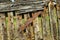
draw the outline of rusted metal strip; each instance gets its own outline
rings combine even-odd
[[[21,26],[18,30],[22,29],[21,30],[22,32],[25,28],[26,29],[27,26],[32,22],[33,22],[33,21],[37,16],[38,18],[38,14],[39,15],[43,12],[41,11],[37,12],[36,15],[35,13],[33,17],[28,19],[25,24]]]

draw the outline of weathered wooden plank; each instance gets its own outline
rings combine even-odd
[[[7,28],[8,36],[8,40],[14,40],[14,29],[13,18],[13,12],[8,12],[8,30]]]
[[[17,35],[16,40],[26,40],[26,35],[23,30],[21,33],[21,30],[18,30],[20,26],[21,27],[23,25],[24,25],[22,21],[23,21],[22,17],[23,16],[18,14],[21,12],[17,11],[19,12],[16,12],[16,16],[17,20],[16,18],[17,25],[15,26],[17,26],[16,33]]]
[[[60,40],[60,19],[58,19],[58,40]]]
[[[38,21],[39,29],[40,36],[40,40],[43,40],[43,32],[42,21],[42,17],[38,17]]]
[[[30,29],[31,35],[31,40],[35,40],[34,28],[33,23],[33,21],[30,25]],[[33,17],[33,13],[31,13],[30,18]]]
[[[48,8],[47,10],[45,5],[44,10],[44,11],[42,15],[42,21],[43,33],[43,39],[46,40],[53,40],[51,39],[50,30],[49,21],[48,10]]]
[[[34,29],[32,25],[30,27],[31,36],[31,40],[34,40],[34,30],[32,29]]]
[[[35,40],[40,40],[40,35],[39,31],[40,33],[38,22],[38,17],[36,17],[35,20],[33,20],[34,31],[35,35]],[[33,15],[37,13],[37,12],[32,15],[35,16]]]
[[[31,27],[30,29],[31,25],[30,23],[26,29],[27,34],[29,35],[27,35],[28,39],[26,40],[32,40],[31,37],[31,30],[30,32]],[[26,15],[27,19],[26,19],[27,21],[30,17],[29,13]],[[29,32],[27,32],[27,31],[28,31]]]
[[[58,40],[60,40],[60,6],[58,4],[57,7],[57,14],[58,26]]]
[[[0,13],[0,40],[7,40],[7,29],[6,31],[7,28],[5,22],[5,14]]]
[[[3,31],[2,30],[4,37],[3,35],[4,39],[4,40],[8,40],[7,37],[7,30],[6,21],[5,23],[6,19],[5,14],[3,14],[1,15],[2,19],[1,17],[2,21],[2,25]]]
[[[26,34],[24,33],[24,29],[23,31],[19,30],[19,34],[20,40],[26,40]],[[22,27],[20,26],[24,25],[22,19],[23,21],[22,15],[19,15],[20,25],[19,27]],[[18,28],[18,29],[19,29],[20,28]],[[21,31],[21,32],[20,33],[20,31]]]
[[[3,40],[2,29],[1,18],[0,16],[0,40]]]
[[[43,33],[43,40],[47,40],[46,37],[47,39],[47,34],[46,25],[46,21],[45,16],[46,18],[45,14],[46,16],[46,7],[44,7],[44,11],[42,15],[42,21]]]
[[[49,6],[49,10],[50,22],[51,34],[52,40],[57,40],[57,36],[56,25],[56,18],[53,16],[55,16],[54,13],[54,5],[52,1],[50,1]]]
[[[28,29],[29,28],[24,29],[26,30],[26,37],[27,39],[25,40],[29,40],[28,35],[29,37],[28,32],[29,34]],[[28,19],[28,14],[24,14],[24,17],[25,23]]]
[[[50,27],[49,22],[50,24],[49,19],[49,14],[48,16],[49,11],[47,7],[46,12],[46,26],[47,36],[47,40],[51,40],[50,29]]]
[[[16,18],[15,30],[15,34],[13,35],[15,35],[15,39],[13,40],[20,40],[20,34],[18,30],[18,28],[22,25],[20,23],[21,21],[19,17],[21,17],[17,14],[19,14],[19,12],[15,12]]]

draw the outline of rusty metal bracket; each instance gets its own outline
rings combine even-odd
[[[37,13],[33,14],[32,18],[29,18],[24,25],[23,25],[17,30],[20,31],[18,30],[24,31],[22,30],[26,29],[26,26],[27,28],[29,24],[33,22],[33,20],[41,14],[42,14],[42,11],[38,11],[40,12],[35,12]]]

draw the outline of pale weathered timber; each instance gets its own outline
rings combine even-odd
[[[38,22],[39,30],[40,36],[40,40],[43,40],[43,32],[42,21],[42,17],[39,16],[38,18]],[[40,13],[40,15],[41,15],[41,14]]]
[[[0,18],[0,40],[4,40],[3,39],[2,27],[1,16]]]
[[[7,40],[7,29],[6,31],[7,28],[5,22],[5,14],[0,13],[0,40]]]
[[[44,7],[44,11],[42,15],[42,21],[43,33],[43,40],[46,40],[47,35],[46,28],[46,21],[45,17],[46,11],[46,7]]]
[[[31,25],[32,24],[28,25],[27,29],[26,27],[27,31],[26,29],[27,34],[27,38],[29,39],[26,40],[31,40],[31,33],[30,29]],[[30,17],[29,13],[26,15],[27,19],[27,21]]]
[[[54,7],[53,12],[53,22],[54,20],[53,24],[53,28],[54,34],[53,32],[54,38],[54,40],[57,40],[57,18],[56,11],[56,7]]]
[[[50,22],[51,34],[52,40],[57,40],[57,36],[56,25],[56,20],[54,16],[54,5],[52,1],[50,1],[49,6],[49,10]]]
[[[13,18],[13,12],[8,12],[8,26],[7,30],[8,34],[8,40],[14,40],[14,29]]]
[[[28,32],[27,28],[25,29],[26,33],[26,40],[28,40]],[[27,16],[29,15],[25,14],[24,13],[24,17],[25,23],[27,20]]]
[[[50,24],[49,26],[50,21],[49,23],[49,18],[48,11],[49,13],[48,8],[45,8],[45,14],[46,26],[46,30],[47,36],[46,40],[51,40],[50,29]]]
[[[50,8],[51,3],[51,1],[48,6],[49,6],[49,10],[50,22],[50,28],[51,40],[53,40],[53,30],[52,25],[52,21],[51,18],[52,20],[51,13],[52,15],[52,10],[50,10],[51,6]],[[53,6],[53,5],[52,4],[52,6]]]
[[[33,29],[34,29],[32,25],[31,25],[30,29],[31,35],[31,40],[34,40],[34,33]]]
[[[25,39],[26,37],[26,36],[23,29],[22,33],[21,31],[20,33],[21,30],[18,31],[19,33],[20,40],[27,40]],[[19,26],[20,28],[23,24],[24,25],[22,21],[22,15],[19,15],[20,24]],[[19,28],[18,27],[18,29],[19,29]]]
[[[44,31],[45,31],[45,35],[43,34],[43,37],[44,40],[52,40],[51,36],[50,32],[51,34],[50,29],[50,27],[49,22],[50,24],[49,19],[49,14],[48,16],[49,11],[47,7],[45,5],[44,10],[43,17],[41,18],[45,19],[45,30],[44,29],[43,31],[44,34]],[[45,39],[44,37],[45,36]]]
[[[58,26],[58,40],[60,40],[60,7],[58,3],[57,6],[57,14]]]
[[[19,27],[21,27],[21,23],[20,25],[21,20],[20,17],[22,17],[18,15],[19,13],[19,11],[17,11],[16,13],[15,11],[16,19],[15,29],[15,33],[14,36],[15,34],[15,39],[13,40],[20,40],[20,34],[18,30]]]
[[[7,30],[6,21],[5,23],[6,19],[5,14],[2,14],[1,17],[2,26],[3,32],[2,30],[4,37],[3,35],[3,40],[8,40],[7,37]]]
[[[19,15],[20,12],[18,11],[19,12],[15,12],[17,13],[16,16],[17,20],[16,18],[17,26],[16,33],[17,31],[16,35],[17,34],[16,40],[27,40],[25,39],[26,37],[26,36],[23,30],[21,33],[21,30],[17,30],[23,25],[22,20],[22,15]]]
[[[34,20],[33,21],[34,30],[35,36],[35,40],[40,40],[40,35],[39,31],[40,33],[38,22],[38,17]],[[37,13],[38,12],[34,13],[33,15]]]
[[[26,40],[29,40],[28,36],[30,35],[28,35],[29,31],[28,33],[28,28],[25,29],[26,33]],[[28,19],[28,14],[24,14],[24,17],[25,23]]]

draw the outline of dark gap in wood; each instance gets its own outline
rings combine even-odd
[[[32,17],[32,12],[29,13],[30,17],[31,19]]]
[[[26,29],[23,30],[25,34],[26,30]]]
[[[41,17],[41,13],[40,15],[37,17]]]
[[[19,14],[16,15],[19,16]]]
[[[41,40],[43,40],[42,38]]]
[[[56,5],[53,6],[56,8]]]
[[[60,18],[58,18],[59,19],[60,21]]]
[[[30,12],[30,18],[32,18],[32,12]],[[33,22],[32,21],[31,26],[33,26]]]
[[[6,11],[5,13],[5,17],[7,17],[8,16]]]
[[[22,20],[24,18],[24,14],[22,14]]]
[[[2,23],[2,26],[4,26],[4,23]]]
[[[13,11],[13,16],[17,16],[15,14],[15,11]]]
[[[33,26],[33,22],[32,21],[31,26]]]

